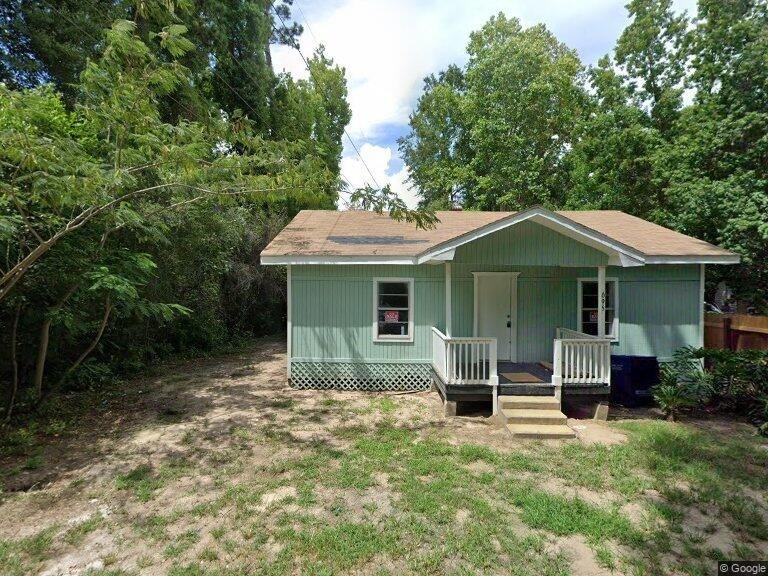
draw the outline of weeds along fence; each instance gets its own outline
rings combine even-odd
[[[768,350],[768,316],[754,316],[742,314],[722,314],[709,312],[705,314],[704,339],[705,348],[737,350],[751,349],[762,350]]]

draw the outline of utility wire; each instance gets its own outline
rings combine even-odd
[[[355,152],[362,163],[377,188],[381,188],[367,163],[362,156],[356,144],[349,134],[345,127],[343,130],[345,135],[352,146]],[[311,68],[307,59],[301,51],[302,50],[297,46],[294,47],[301,57],[312,79],[316,82],[315,78],[313,77]],[[285,30],[289,30],[285,22],[278,12],[271,6],[270,6],[282,24]],[[317,40],[312,33],[313,37],[317,43]]]
[[[47,0],[43,0],[44,3],[48,5],[51,10],[59,16],[62,17],[77,29],[92,40],[98,45],[103,40],[96,37],[80,26],[65,13],[52,4]],[[191,117],[195,117],[197,115],[190,108],[175,98],[170,93],[165,95],[167,97],[187,112]],[[91,4],[92,8],[93,4]]]
[[[294,1],[294,5],[299,11],[306,26],[307,30],[312,38],[316,44],[320,44],[317,38],[314,34],[308,19],[303,11],[301,7],[298,3]],[[340,175],[342,180],[350,189],[355,189],[349,181],[340,171]],[[347,207],[349,207],[349,202],[344,201]],[[283,26],[287,29],[284,22],[283,21]],[[365,181],[364,179],[364,184],[369,184]],[[270,3],[270,8],[272,7],[272,3]],[[305,64],[307,63],[305,58]]]
[[[315,42],[318,46],[320,43],[316,36],[314,34],[311,27],[308,19],[298,2],[294,0],[294,5],[298,10],[301,15],[305,25],[309,33]],[[358,124],[357,130],[365,141],[369,139],[361,127]]]
[[[86,36],[90,38],[97,44],[103,40],[96,37],[80,26],[65,13],[50,3],[49,0],[43,0],[49,7],[52,11],[65,19],[76,28],[82,32]],[[268,127],[268,122],[254,109],[250,105],[240,94],[240,93],[216,72],[215,68],[211,68],[212,73],[224,83],[253,113],[257,119],[261,120]],[[188,112],[191,117],[197,116],[190,108],[178,100],[169,93],[165,95],[169,99]],[[253,78],[235,58],[234,60],[240,67],[251,82],[258,84]],[[347,178],[340,172],[340,178],[350,189],[354,188]],[[307,61],[301,52],[299,52],[304,60],[305,64],[309,71],[309,66]],[[275,13],[283,24],[284,27],[287,31],[287,27],[276,11]],[[357,149],[350,138],[350,141],[357,152]],[[95,7],[92,3],[90,7]],[[366,168],[370,172],[366,164]]]

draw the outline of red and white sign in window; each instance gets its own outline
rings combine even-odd
[[[392,323],[399,322],[399,311],[395,310],[386,310],[384,313],[384,323]]]

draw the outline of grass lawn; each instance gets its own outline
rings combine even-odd
[[[41,572],[98,575],[147,574],[189,575],[300,574],[713,574],[718,559],[768,559],[768,448],[747,426],[720,420],[669,423],[649,418],[620,420],[607,424],[613,443],[574,441],[542,443],[514,441],[482,417],[444,419],[435,393],[384,395],[358,393],[292,391],[281,381],[284,353],[279,342],[261,341],[252,350],[236,356],[165,366],[152,376],[125,383],[101,397],[73,396],[33,427],[5,435],[0,456],[4,492],[0,497],[0,574],[14,576]]]

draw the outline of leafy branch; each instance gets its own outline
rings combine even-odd
[[[369,186],[355,190],[350,197],[350,208],[359,210],[372,211],[379,214],[385,214],[397,221],[403,221],[414,224],[419,229],[434,229],[439,221],[433,210],[425,208],[410,209],[404,201],[387,185],[380,189]]]

